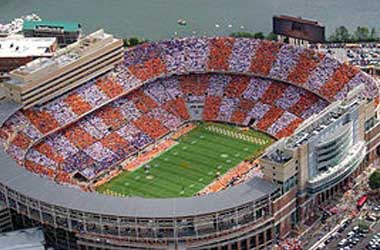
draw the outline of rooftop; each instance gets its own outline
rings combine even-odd
[[[73,22],[60,22],[56,21],[38,20],[32,20],[28,21],[24,21],[23,26],[23,30],[51,30],[56,29],[58,32],[58,30],[62,30],[66,32],[76,32],[80,30],[81,26],[79,23]]]
[[[274,16],[275,18],[288,21],[296,22],[300,23],[314,26],[323,27],[323,25],[319,22],[314,20],[306,19],[305,19],[301,17],[296,17],[284,15],[280,15],[278,16]]]
[[[56,38],[27,38],[20,36],[16,36],[14,37],[0,38],[0,58],[4,58],[11,57],[13,58],[18,57],[29,57],[52,56],[54,49],[54,45],[56,42]]]
[[[67,65],[77,60],[88,53],[92,48],[108,38],[112,38],[112,35],[106,33],[105,34],[103,30],[99,30],[70,45],[63,49],[57,51],[57,52],[53,57],[49,58],[40,58],[33,61],[11,72],[11,76],[14,75],[29,75],[37,72],[43,70],[50,71],[54,71]],[[17,81],[12,81],[9,83],[18,84],[22,84]]]
[[[279,149],[275,149],[274,151],[268,151],[268,153],[263,156],[263,160],[264,159],[276,162],[282,164],[286,163],[287,162],[292,159],[292,156]]]

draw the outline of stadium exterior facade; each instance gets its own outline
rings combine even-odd
[[[378,90],[375,81],[366,77],[358,83],[346,87],[345,95],[337,100],[314,89],[315,94],[331,103],[322,113],[311,116],[289,137],[284,137],[266,151],[259,163],[263,166],[264,179],[254,178],[247,182],[216,193],[188,198],[166,199],[147,199],[135,197],[126,198],[107,196],[92,192],[84,192],[78,189],[61,185],[32,173],[21,167],[3,151],[0,152],[1,165],[0,186],[0,205],[8,208],[12,217],[14,228],[32,225],[40,225],[44,228],[47,241],[57,249],[226,249],[267,249],[277,240],[287,236],[292,229],[312,215],[312,208],[333,196],[343,186],[375,160],[378,152],[380,125],[376,114]],[[170,69],[167,61],[168,69],[163,72],[154,72],[152,76],[143,75],[140,79],[141,85],[160,77],[198,73],[206,73],[250,75],[267,79],[272,79],[311,90],[299,84],[290,82],[278,76],[246,71],[218,68],[202,68]],[[2,124],[24,106],[11,101],[3,100],[0,107]],[[142,64],[137,68],[131,68],[137,77]],[[126,56],[135,53],[133,49],[126,52]],[[139,87],[139,83],[129,89]]]

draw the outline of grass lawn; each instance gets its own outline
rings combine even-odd
[[[243,132],[240,128],[229,125],[212,123],[199,123],[196,128],[178,139],[178,143],[149,162],[132,172],[125,171],[107,183],[98,188],[98,192],[105,193],[110,193],[110,191],[127,196],[138,196],[150,198],[187,197],[194,195],[213,181],[216,177],[218,172],[222,175],[245,159],[254,158],[260,155],[263,149],[273,143],[273,139],[262,133],[250,130]]]

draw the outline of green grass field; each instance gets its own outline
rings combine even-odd
[[[242,131],[240,128],[228,125],[212,123],[199,123],[198,126],[187,134],[178,139],[178,143],[149,162],[141,166],[133,172],[129,172],[125,171],[107,183],[98,188],[98,192],[109,194],[120,194],[124,196],[138,196],[152,198],[187,197],[194,195],[213,181],[216,177],[217,171],[222,175],[245,159],[254,158],[260,155],[265,148],[273,142],[273,139],[262,133],[254,131]]]

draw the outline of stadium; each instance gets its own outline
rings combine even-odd
[[[143,44],[122,52],[122,59],[96,77],[89,76],[87,81],[59,92],[55,96],[35,104],[37,98],[28,92],[20,100],[29,100],[26,105],[9,101],[1,101],[1,140],[4,150],[1,150],[0,204],[8,209],[15,224],[24,227],[29,225],[42,226],[50,245],[58,249],[251,249],[268,249],[313,215],[313,208],[334,196],[379,155],[380,129],[377,117],[378,89],[376,81],[365,73],[354,67],[323,54],[307,49],[276,42],[243,38],[219,37],[190,37]],[[121,50],[109,49],[115,56]],[[51,91],[56,91],[58,85],[52,85]],[[8,89],[10,98],[15,93]]]

